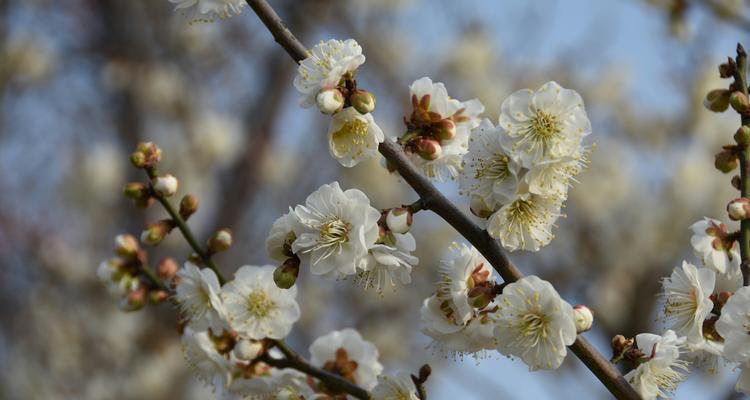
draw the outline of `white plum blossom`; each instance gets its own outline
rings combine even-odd
[[[447,303],[452,312],[452,317],[458,325],[464,325],[473,317],[475,312],[474,308],[470,303],[470,292],[473,288],[489,282],[492,272],[489,262],[472,246],[454,243],[451,247],[454,253],[452,258],[441,260],[438,273],[440,279],[437,284],[436,296],[440,300]]]
[[[251,373],[251,377],[238,376],[228,388],[223,399],[228,400],[254,400],[258,399],[281,400],[312,400],[318,398],[314,391],[306,382],[306,375],[295,370],[286,369],[280,370],[272,368],[262,363],[248,365]],[[248,369],[242,369],[241,373],[248,374]]]
[[[560,366],[567,353],[567,346],[572,345],[576,337],[576,330],[573,308],[562,299],[550,283],[535,276],[527,276],[515,282],[508,284],[496,300],[499,308],[493,315],[495,322],[494,332],[499,352],[506,355],[519,357],[529,366],[530,370],[547,369],[555,369]]]
[[[316,339],[310,346],[311,363],[324,369],[337,374],[367,390],[373,389],[377,384],[377,378],[383,370],[383,366],[378,361],[379,353],[376,347],[371,343],[363,339],[359,332],[350,328],[331,332]]]
[[[694,250],[696,255],[706,267],[710,268],[721,274],[725,273],[736,265],[740,264],[740,257],[737,242],[727,238],[728,233],[726,225],[718,220],[704,217],[704,219],[695,223],[690,227],[693,232],[690,242]]]
[[[709,297],[713,293],[715,284],[715,274],[713,270],[706,268],[697,268],[684,260],[681,266],[674,269],[670,277],[663,279],[662,284],[664,289],[663,296],[665,301],[663,310],[664,318],[669,324],[669,328],[675,331],[679,336],[685,336],[690,343],[699,343],[703,341],[703,323],[713,309],[713,303]]]
[[[365,57],[362,53],[362,48],[354,39],[340,40],[332,39],[325,42],[321,42],[313,47],[310,51],[308,57],[300,62],[297,75],[294,81],[294,86],[301,94],[299,104],[306,108],[316,105],[318,95],[321,91],[337,87],[346,73],[354,74],[357,68],[365,62]]]
[[[492,214],[488,221],[487,230],[490,236],[498,240],[505,249],[509,251],[523,250],[532,251],[537,251],[542,247],[547,245],[554,237],[552,230],[555,222],[561,215],[561,202],[558,198],[541,196],[527,192],[521,194],[513,201],[507,204]]]
[[[206,268],[201,269],[188,261],[177,274],[179,281],[177,285],[174,298],[182,311],[190,320],[189,324],[195,331],[203,331],[210,328],[216,335],[220,334],[227,326],[224,305],[220,296],[221,287],[218,279],[213,270]]]
[[[266,240],[266,249],[269,257],[274,260],[282,262],[291,257],[291,245],[296,238],[295,230],[296,219],[292,211],[280,217],[274,222]]]
[[[374,120],[371,114],[361,114],[352,107],[347,107],[333,116],[328,132],[329,150],[332,157],[345,167],[352,167],[363,161],[373,158],[378,152],[378,144],[384,141],[384,134]]]
[[[379,237],[378,221],[381,215],[378,210],[370,206],[370,201],[364,193],[356,189],[342,190],[337,181],[322,186],[307,197],[305,205],[295,206],[294,215],[298,222],[297,238],[292,244],[292,251],[308,264],[313,274],[333,278],[342,278],[356,273],[359,260],[366,256]]]
[[[208,331],[196,331],[189,327],[186,327],[182,335],[181,340],[183,351],[188,362],[191,366],[195,374],[203,383],[211,385],[221,392],[232,383],[232,367],[230,359],[219,353]]]
[[[496,127],[487,119],[483,119],[477,127],[471,130],[468,151],[463,158],[463,169],[460,176],[460,186],[464,195],[479,197],[489,209],[495,210],[512,201],[515,196],[518,185],[520,166],[510,157],[508,149],[505,144],[507,137],[501,129]]]
[[[243,7],[247,5],[246,0],[170,0],[170,2],[176,4],[175,10],[181,12],[192,22],[211,22],[216,18],[225,18],[240,14]]]
[[[568,189],[571,185],[571,181],[574,181],[576,176],[582,172],[588,163],[588,151],[581,151],[571,156],[567,156],[556,160],[539,162],[524,174],[524,180],[528,187],[528,191],[533,194],[554,198],[564,201],[567,197]]]
[[[423,77],[413,82],[410,86],[410,96],[414,110],[408,125],[417,137],[407,139],[411,141],[427,138],[438,142],[437,151],[431,159],[421,156],[414,151],[407,151],[411,159],[416,165],[421,166],[428,177],[441,181],[456,178],[462,167],[462,158],[468,150],[468,142],[471,129],[479,125],[479,116],[484,110],[484,105],[475,99],[464,102],[454,99],[449,96],[444,84],[439,82],[434,82],[428,77]],[[411,149],[408,142],[405,143],[407,150]]]
[[[511,154],[526,168],[530,168],[541,162],[572,156],[579,152],[582,138],[591,133],[591,125],[586,113],[581,96],[573,90],[563,88],[554,81],[545,84],[536,91],[524,89],[511,94],[502,104],[499,124],[507,133],[511,140]]]
[[[276,286],[273,279],[274,267],[269,265],[261,267],[251,266],[243,266],[236,271],[234,280],[226,284],[222,289],[221,294],[225,307],[227,318],[231,326],[241,337],[253,339],[261,339],[265,338],[280,339],[288,335],[293,325],[300,317],[300,309],[296,301],[297,288],[282,289]]]
[[[475,357],[480,357],[482,350],[493,349],[497,346],[494,336],[494,325],[488,312],[478,312],[465,323],[457,321],[449,302],[444,301],[434,295],[424,300],[420,310],[421,332],[430,337],[433,341],[431,346],[448,355],[454,357],[471,354]],[[490,303],[489,310],[495,303]]]
[[[366,289],[373,288],[379,293],[387,287],[392,287],[399,283],[405,285],[411,283],[411,270],[419,262],[418,258],[412,255],[416,248],[416,242],[411,233],[400,234],[391,232],[386,241],[374,244],[369,250],[367,255],[359,260],[358,280]]]
[[[378,385],[372,390],[372,396],[374,400],[421,400],[417,394],[417,389],[409,373],[399,373],[393,376],[387,376],[385,375],[378,377]]]
[[[736,291],[729,299],[723,307],[718,321],[716,322],[715,327],[718,332],[724,339],[724,356],[728,361],[745,363],[750,362],[750,286],[745,286]]]
[[[644,400],[654,400],[658,397],[670,397],[677,387],[685,378],[685,372],[687,372],[687,363],[679,358],[684,349],[685,337],[677,337],[674,331],[668,330],[661,336],[648,333],[638,334],[635,339],[638,348],[648,359],[624,376]]]

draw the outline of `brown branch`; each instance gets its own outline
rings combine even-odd
[[[524,276],[510,261],[497,242],[475,224],[432,185],[411,163],[398,145],[390,141],[385,141],[379,145],[379,152],[397,168],[398,172],[423,200],[427,208],[440,216],[482,253],[506,282],[513,282]],[[579,335],[574,344],[570,347],[573,352],[598,378],[616,398],[638,400],[640,396],[613,365],[599,353],[586,339]],[[279,16],[265,0],[247,0],[247,2],[277,41],[297,63],[308,56],[307,50],[284,24]]]

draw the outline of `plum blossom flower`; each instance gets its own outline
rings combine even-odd
[[[729,299],[723,307],[721,311],[721,315],[716,323],[715,327],[718,332],[724,339],[724,356],[729,361],[745,363],[750,362],[750,287],[746,286],[737,290]]]
[[[274,260],[282,262],[289,258],[293,255],[291,248],[292,243],[296,240],[296,235],[294,231],[296,222],[296,219],[292,211],[280,217],[274,222],[266,240],[266,249],[269,257]]]
[[[170,0],[171,3],[177,4],[175,10],[183,12],[186,17],[192,22],[211,22],[216,18],[225,18],[240,14],[243,8],[247,3],[243,0]]]
[[[384,141],[384,135],[381,129],[375,122],[371,114],[361,114],[352,107],[347,107],[333,116],[328,132],[329,146],[329,151],[332,157],[345,167],[352,167],[363,161],[373,158],[378,152],[378,144]]]
[[[489,310],[495,305],[491,303],[487,310],[478,311],[471,316],[466,323],[459,323],[456,319],[449,302],[441,300],[434,295],[424,300],[420,310],[421,332],[433,339],[431,346],[446,354],[455,358],[467,354],[472,354],[475,358],[480,357],[483,350],[496,348],[496,342],[494,336],[494,325],[490,318]]]
[[[575,181],[575,177],[583,171],[588,163],[588,155],[589,151],[580,151],[578,153],[555,160],[539,162],[524,174],[524,180],[528,187],[528,191],[533,194],[558,199],[562,201],[566,200],[568,191],[572,181]]]
[[[243,266],[236,271],[234,280],[226,284],[222,289],[221,294],[225,307],[228,320],[232,328],[242,337],[253,339],[261,339],[265,338],[280,339],[288,335],[293,325],[300,317],[300,309],[296,301],[297,288],[293,287],[286,289],[281,289],[274,284],[273,275],[275,268],[271,265],[262,267],[250,266]]]
[[[179,282],[176,288],[175,299],[183,313],[190,318],[190,326],[197,331],[203,331],[210,328],[216,334],[220,334],[227,326],[224,305],[220,296],[221,287],[218,279],[213,270],[207,268],[201,269],[188,261],[182,270],[178,271]]]
[[[378,379],[378,385],[372,390],[372,395],[375,400],[419,400],[416,387],[411,377],[408,373],[400,373],[393,376],[380,376]]]
[[[450,97],[443,83],[433,81],[426,76],[413,82],[410,89],[413,111],[406,123],[408,131],[400,140],[413,162],[424,169],[425,175],[439,181],[456,178],[462,167],[462,159],[468,148],[468,142],[471,129],[479,125],[479,116],[484,110],[484,106],[476,99],[463,102]]]
[[[635,339],[638,348],[648,359],[624,376],[644,400],[654,400],[658,397],[670,397],[680,383],[684,380],[687,369],[687,362],[679,358],[684,349],[685,337],[677,337],[674,331],[668,330],[661,336],[648,333],[638,334]]]
[[[354,39],[340,40],[332,39],[325,42],[320,42],[311,49],[307,58],[301,61],[298,70],[298,74],[295,78],[294,83],[295,88],[301,93],[299,104],[306,108],[315,105],[317,96],[321,91],[337,87],[341,79],[347,74],[354,74],[357,68],[365,62],[365,57],[362,53],[362,48]]]
[[[540,196],[527,191],[517,196],[514,201],[507,204],[492,214],[488,221],[487,230],[490,236],[499,240],[502,246],[509,251],[523,250],[536,251],[550,243],[553,238],[552,229],[555,221],[560,217],[561,202],[558,198]]]
[[[512,201],[517,191],[520,170],[520,166],[510,156],[506,145],[507,137],[500,128],[495,127],[489,120],[483,119],[477,127],[471,130],[468,151],[463,158],[463,169],[460,176],[460,186],[464,195],[479,197],[489,209],[495,210]]]
[[[362,284],[365,289],[372,288],[379,292],[386,288],[395,286],[397,282],[405,285],[411,283],[411,270],[418,263],[419,259],[411,254],[416,250],[416,242],[411,233],[400,234],[391,232],[382,243],[376,243],[369,249],[367,255],[359,260],[357,281]]]
[[[511,154],[519,160],[523,167],[530,168],[541,162],[559,159],[563,157],[575,155],[579,152],[582,138],[591,133],[591,125],[586,113],[581,96],[573,90],[563,88],[553,81],[545,84],[535,92],[528,89],[520,90],[510,95],[502,104],[499,124],[507,133],[511,140]]]
[[[499,352],[506,355],[519,357],[529,366],[530,370],[547,369],[555,369],[560,366],[567,353],[566,347],[574,343],[576,336],[576,330],[573,308],[562,299],[550,283],[535,276],[527,276],[507,285],[496,301],[499,308],[494,314],[495,328],[494,332]]]
[[[322,186],[307,197],[305,205],[295,206],[294,215],[298,221],[297,238],[292,244],[292,251],[308,264],[313,274],[334,278],[342,278],[356,273],[359,260],[367,255],[369,250],[375,243],[379,235],[378,221],[381,215],[378,210],[370,206],[370,201],[364,193],[356,189],[342,190],[337,181]]]
[[[704,219],[695,223],[690,227],[693,232],[690,242],[694,250],[696,255],[706,267],[710,268],[721,274],[725,273],[736,265],[740,265],[740,257],[737,242],[728,238],[728,229],[726,225],[718,220],[704,217]]]
[[[221,391],[232,382],[232,366],[228,358],[223,355],[217,350],[215,342],[211,338],[209,331],[196,331],[189,327],[186,327],[182,335],[181,340],[183,351],[188,362],[191,366],[198,379],[205,383],[213,386]]]
[[[697,268],[684,260],[681,266],[674,269],[670,277],[663,279],[662,284],[664,289],[663,296],[665,300],[663,312],[665,320],[669,322],[669,328],[673,329],[679,336],[685,336],[688,342],[699,343],[704,340],[703,335],[703,323],[712,311],[714,305],[710,298],[715,286],[715,274],[713,270],[706,268]]]
[[[364,340],[357,330],[348,328],[337,331],[333,331],[316,339],[310,346],[311,363],[338,375],[368,390],[373,389],[377,384],[377,376],[383,371],[383,366],[378,362],[379,352],[373,344]]]

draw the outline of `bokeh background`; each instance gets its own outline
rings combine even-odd
[[[224,226],[235,231],[235,247],[216,259],[227,274],[242,265],[268,263],[263,243],[273,220],[320,185],[335,180],[364,190],[379,208],[415,201],[415,194],[375,162],[344,170],[329,157],[324,138],[327,120],[316,111],[299,109],[292,83],[296,67],[251,12],[211,24],[189,25],[167,0],[0,0],[0,399],[206,399],[213,395],[192,378],[180,351],[175,312],[165,305],[123,314],[94,276],[98,262],[110,256],[114,234],[139,233],[146,224],[165,215],[156,206],[144,213],[120,196],[123,183],[142,178],[126,159],[138,141],[152,140],[164,148],[163,170],[179,177],[182,191],[198,194],[202,207],[190,222],[201,238]],[[295,33],[308,46],[326,38],[356,38],[368,57],[358,76],[361,84],[378,95],[377,122],[392,136],[402,132],[409,82],[426,75],[444,83],[457,99],[479,98],[487,107],[487,116],[496,120],[502,100],[515,90],[554,80],[583,94],[594,129],[593,163],[572,191],[553,243],[537,253],[511,255],[523,271],[549,279],[570,303],[587,303],[596,313],[595,329],[587,335],[607,357],[611,335],[660,330],[658,280],[684,259],[691,259],[688,225],[706,215],[725,219],[724,206],[734,195],[729,176],[712,169],[713,157],[738,126],[737,116],[712,114],[700,105],[706,91],[722,85],[715,67],[733,53],[737,40],[750,44],[750,2],[739,0],[553,0],[543,1],[357,0],[271,1]],[[421,261],[413,274],[413,284],[382,295],[364,292],[347,281],[327,282],[302,272],[300,294],[303,315],[288,341],[304,354],[312,339],[333,329],[355,327],[379,347],[386,370],[416,369],[425,362],[433,365],[429,398],[598,399],[610,396],[572,354],[559,371],[528,373],[524,364],[489,352],[483,359],[449,359],[426,347],[430,341],[418,331],[420,301],[432,293],[437,263],[451,241],[460,240],[455,231],[432,214],[419,213],[414,231]],[[725,367],[718,376],[696,373],[677,391],[677,399],[729,399],[737,372]],[[149,254],[153,261],[168,255],[184,260],[190,250],[177,234]],[[439,186],[466,210],[453,182]]]

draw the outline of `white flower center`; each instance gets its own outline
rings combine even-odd
[[[254,290],[248,295],[247,307],[248,313],[253,316],[261,318],[268,316],[275,307],[275,302],[270,297],[267,292],[259,290]]]
[[[669,297],[664,306],[664,311],[665,317],[674,319],[682,322],[680,329],[690,325],[694,318],[694,317],[698,310],[699,302],[697,296],[697,288],[691,287],[689,291],[685,292],[676,291],[669,293]]]
[[[553,136],[561,132],[560,124],[559,124],[557,116],[552,115],[540,110],[538,110],[530,122],[529,129],[529,133],[531,134],[535,141],[540,141],[545,142]]]
[[[535,312],[530,312],[523,315],[519,320],[519,331],[524,337],[530,347],[534,347],[538,345],[540,341],[545,341],[548,337],[548,329],[549,321],[547,316],[541,313]]]
[[[368,122],[359,118],[353,118],[352,120],[345,122],[341,128],[332,134],[332,140],[334,145],[334,149],[337,154],[345,154],[350,153],[353,149],[357,149],[357,155],[362,153],[361,147],[366,144],[366,140],[369,126]]]
[[[489,160],[479,160],[479,165],[477,168],[475,176],[476,179],[501,180],[509,175],[508,165],[509,159],[506,155],[500,154],[495,154],[493,158]]]
[[[349,241],[349,233],[352,225],[335,216],[324,222],[318,227],[319,235],[316,245],[308,251],[324,250],[324,252],[314,263],[326,258],[335,252],[340,251],[341,247]]]

